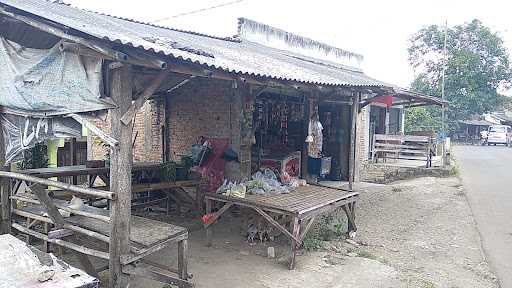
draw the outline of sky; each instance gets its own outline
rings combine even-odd
[[[477,18],[502,36],[508,49],[512,49],[512,18],[510,14],[512,5],[502,0],[467,0],[463,1],[447,0],[389,0],[385,1],[369,0],[346,1],[340,0],[244,0],[231,5],[157,22],[160,25],[219,36],[234,36],[237,31],[237,17],[244,17],[363,55],[364,59],[362,66],[366,74],[378,79],[408,88],[416,73],[409,64],[407,58],[408,41],[413,34],[423,27],[434,24],[443,25],[447,20],[449,26],[461,24]],[[154,0],[134,1],[112,0],[64,0],[73,6],[108,14],[150,22],[193,11],[234,1],[230,0]]]

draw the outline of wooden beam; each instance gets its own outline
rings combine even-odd
[[[304,240],[305,237],[307,233],[310,229],[316,218],[316,216],[312,216],[308,221],[306,225],[302,230],[299,237],[302,240],[300,241]]]
[[[46,179],[40,178],[16,172],[12,172],[0,171],[0,178],[9,178],[16,179],[28,182],[41,184],[44,186],[49,186],[54,187],[73,192],[91,196],[101,198],[105,198],[111,200],[115,199],[115,193],[108,191],[104,191],[90,188],[71,185],[72,184]]]
[[[47,210],[49,216],[53,221],[56,228],[60,229],[63,227],[64,221],[63,217],[60,213],[45,189],[41,185],[36,183],[28,187],[38,198],[43,207]]]
[[[58,209],[66,211],[72,214],[74,214],[82,216],[99,220],[108,223],[110,222],[110,218],[107,216],[105,216],[89,212],[71,208],[67,207],[69,206],[59,204],[55,204],[55,205]],[[41,201],[34,199],[17,195],[10,196],[10,199],[25,202],[38,205],[42,205]]]
[[[62,29],[49,24],[44,21],[39,21],[34,19],[30,17],[24,16],[14,12],[9,11],[13,9],[4,7],[0,7],[0,14],[7,16],[22,22],[30,26],[42,31],[66,40],[81,44],[101,54],[109,57],[118,61],[128,61],[128,56],[123,53],[110,48],[92,41],[76,36],[62,30]]]
[[[160,72],[157,77],[153,79],[153,80],[150,84],[144,91],[137,95],[136,100],[131,105],[121,118],[121,122],[126,125],[130,123],[134,117],[135,114],[144,104],[158,89],[161,85],[163,81],[167,78],[171,71],[167,69]]]
[[[61,51],[66,52],[70,52],[79,55],[99,58],[107,60],[119,62],[148,68],[161,70],[167,68],[167,63],[157,57],[149,55],[142,57],[138,54],[134,52],[128,52],[116,51],[126,56],[125,59],[120,59],[106,55],[82,45],[76,43],[62,42],[59,47]]]
[[[299,245],[303,242],[299,239],[299,235],[295,235],[291,233],[284,227],[264,211],[260,208],[256,207],[250,207],[252,208],[258,213],[265,218],[268,222],[279,230],[293,241],[294,241]],[[299,219],[296,216],[295,219]]]
[[[157,281],[162,283],[175,285],[181,288],[193,287],[192,283],[182,279],[179,279],[177,275],[171,271],[147,264],[146,262],[139,262],[141,263],[127,265],[123,267],[122,272],[128,275],[150,279]]]
[[[183,240],[178,242],[178,265],[179,277],[184,280],[187,280],[189,275],[188,274],[188,241],[189,240],[185,239]]]
[[[1,226],[0,233],[2,234],[6,234],[10,233],[11,227],[11,204],[9,196],[10,196],[10,190],[9,183],[6,178],[0,176],[0,203],[1,201],[0,222]],[[0,122],[0,171],[4,172],[9,170],[5,165],[5,140],[3,136],[3,133]]]
[[[84,254],[96,257],[103,259],[109,259],[109,255],[108,253],[92,249],[82,246],[66,241],[59,239],[50,239],[45,235],[41,233],[32,230],[24,227],[16,223],[12,223],[12,227],[21,232],[51,243],[62,246],[81,253]]]
[[[91,122],[81,116],[77,114],[69,114],[66,116],[70,117],[85,127],[91,132],[98,136],[101,140],[110,146],[113,147],[117,146],[119,144],[117,140],[113,138],[104,132],[99,128]]]
[[[68,229],[75,232],[80,233],[99,240],[104,242],[109,243],[109,237],[99,233],[77,226],[66,223],[64,223],[63,228]],[[52,224],[54,223],[50,218],[38,215],[28,212],[22,210],[14,209],[11,211],[16,215],[27,218],[36,220],[44,223],[48,223]]]
[[[110,85],[110,95],[113,101],[117,104],[118,108],[111,110],[110,124],[112,137],[120,142],[117,148],[112,149],[110,167],[110,189],[115,193],[117,197],[116,201],[111,201],[111,227],[109,252],[110,256],[109,263],[110,276],[109,279],[109,287],[114,288],[123,288],[127,286],[129,281],[129,277],[122,273],[121,255],[130,254],[130,228],[132,189],[131,185],[132,165],[132,121],[127,125],[123,124],[120,119],[129,109],[131,105],[132,93],[132,77],[131,68],[128,64],[118,69],[111,70]]]
[[[204,224],[204,228],[207,228],[216,222],[218,218],[230,208],[233,206],[233,203],[225,203],[223,207],[213,214],[209,220],[205,223]]]

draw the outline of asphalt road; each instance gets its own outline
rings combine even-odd
[[[501,146],[455,146],[453,152],[460,168],[461,175],[469,203],[471,207],[482,238],[483,247],[491,266],[497,274],[502,288],[512,287],[512,149]]]

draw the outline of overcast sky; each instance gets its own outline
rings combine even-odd
[[[381,80],[407,87],[414,77],[414,72],[407,62],[408,39],[416,31],[425,26],[433,24],[443,25],[446,18],[450,26],[467,22],[475,18],[482,20],[484,24],[499,32],[505,40],[507,47],[512,48],[512,20],[510,16],[512,5],[500,0],[467,0],[463,1],[441,0],[418,1],[414,0],[381,1],[361,0],[354,1],[326,0],[243,0],[242,2],[211,10],[158,22],[160,25],[221,36],[231,36],[237,33],[237,17],[245,17],[332,45],[340,48],[359,53],[364,55],[363,68],[367,74]],[[111,0],[64,0],[74,6],[113,15],[131,18],[148,22],[212,6],[234,1],[234,0],[157,0],[132,1]]]

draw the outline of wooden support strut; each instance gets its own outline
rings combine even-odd
[[[136,99],[133,103],[121,118],[121,122],[126,125],[130,123],[134,117],[135,114],[144,104],[157,90],[165,79],[167,78],[170,73],[169,69],[161,71],[158,75],[151,83],[142,93],[138,94]]]
[[[204,228],[207,228],[216,222],[218,218],[230,208],[233,206],[233,203],[226,203],[223,207],[213,214],[209,220],[205,223],[204,224]]]
[[[301,245],[302,241],[297,233],[297,235],[296,235],[292,233],[275,220],[269,215],[260,208],[256,207],[250,207],[252,208],[258,213],[262,216],[271,224],[281,231],[284,234],[294,241],[297,245]],[[293,217],[297,219],[299,218],[297,217]]]
[[[68,116],[76,121],[85,127],[90,131],[96,135],[104,142],[109,145],[109,146],[114,147],[118,145],[118,141],[107,134],[100,129],[95,125],[81,116],[77,114],[68,114]]]
[[[37,183],[30,186],[29,187],[30,190],[36,194],[41,203],[45,208],[47,211],[49,216],[52,220],[57,228],[62,228],[64,223],[64,219],[51,199],[48,195],[47,191],[39,184],[38,185]]]

